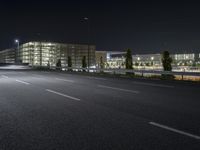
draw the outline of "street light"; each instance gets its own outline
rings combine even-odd
[[[17,58],[16,59],[18,63],[19,61],[19,44],[20,46],[19,42],[20,43],[18,39],[16,39],[15,42],[17,45]]]
[[[151,63],[153,70],[154,68],[154,57],[151,57]]]
[[[84,20],[87,21],[88,25],[88,71],[89,73],[90,61],[90,57],[89,59],[90,55],[89,52],[90,54],[90,47],[89,49],[90,45],[90,25],[89,18],[87,17],[85,17]]]

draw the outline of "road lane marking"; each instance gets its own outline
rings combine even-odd
[[[60,96],[62,96],[73,100],[80,101],[80,99],[78,98],[73,97],[59,92],[48,89],[45,90],[51,93],[56,94]]]
[[[8,79],[10,77],[3,75],[0,76],[3,78]]]
[[[33,76],[42,77],[44,76],[37,74],[32,74]]]
[[[166,85],[161,84],[147,83],[134,81],[133,83],[132,81],[133,84],[144,85],[158,87],[170,88],[174,88],[174,86]]]
[[[32,74],[32,78],[38,79],[41,80],[45,80],[45,77],[41,75],[36,74]]]
[[[105,88],[115,90],[121,91],[128,92],[136,94],[137,94],[141,93],[139,91],[135,91],[126,89],[124,89],[113,87],[102,85],[98,85],[98,87],[103,88]]]
[[[63,79],[59,78],[55,78],[56,80],[68,82],[73,83],[75,82],[72,80]]]
[[[27,85],[31,84],[29,83],[24,81],[18,80],[14,80],[17,82]]]
[[[180,130],[176,129],[163,125],[153,122],[149,122],[149,124],[157,127],[171,131],[176,133],[190,137],[195,139],[200,140],[200,136],[199,136],[185,132]]]
[[[108,79],[94,77],[86,77],[89,79],[101,80],[106,81]]]
[[[45,72],[45,71],[42,73],[50,74],[50,72]]]

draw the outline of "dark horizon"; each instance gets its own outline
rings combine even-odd
[[[168,50],[172,53],[179,52],[200,52],[200,17],[199,3],[173,2],[130,2],[123,1],[123,3],[112,1],[105,1],[97,2],[86,0],[88,1],[70,1],[66,2],[62,1],[45,1],[40,2],[36,0],[27,2],[22,0],[15,1],[7,0],[2,0],[0,7],[0,15],[1,19],[0,32],[0,50],[16,46],[13,39],[18,38],[23,43],[30,41],[43,40],[55,42],[70,43],[87,43],[88,41],[87,22],[84,21],[84,17],[89,17],[90,21],[90,28],[91,32],[90,37],[90,43],[96,44],[97,50],[116,51],[122,51],[128,48],[132,49],[133,53],[143,54],[150,53],[160,53],[164,50]]]

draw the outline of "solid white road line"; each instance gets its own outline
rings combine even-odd
[[[200,140],[200,136],[194,135],[183,131],[172,128],[167,126],[163,125],[153,122],[149,122],[149,124],[157,127],[171,131],[176,133],[190,137],[195,139]]]
[[[17,82],[27,85],[31,84],[30,83],[19,80],[14,80]]]
[[[43,77],[44,77],[44,76],[37,74],[32,74],[32,76]]]
[[[75,82],[72,80],[68,80],[59,78],[55,78],[56,80],[68,82],[73,83]]]
[[[3,75],[0,76],[3,78],[8,79],[10,77]]]
[[[50,72],[43,71],[45,72],[42,73],[50,74]]]
[[[89,79],[101,80],[106,81],[107,79],[95,77],[86,77]]]
[[[157,87],[170,88],[174,88],[174,86],[166,85],[161,84],[147,83],[134,81],[133,83],[132,81],[133,84],[142,85],[152,86]]]
[[[65,97],[73,100],[80,101],[80,99],[78,98],[73,97],[65,94],[63,94],[59,92],[58,92],[48,89],[45,90],[51,93],[56,94],[57,94],[57,95]]]
[[[128,92],[136,94],[137,94],[141,93],[139,91],[135,91],[131,90],[118,88],[114,87],[111,87],[103,85],[98,85],[98,87],[103,88],[105,88],[115,90],[121,91]]]

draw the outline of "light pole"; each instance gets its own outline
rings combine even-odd
[[[84,20],[87,21],[88,25],[88,71],[89,73],[90,61],[90,22],[88,17],[85,17]]]
[[[20,58],[19,53],[19,44],[20,46],[19,42],[20,43],[18,39],[16,39],[15,42],[17,45],[17,52],[16,57],[17,55],[16,59],[17,63],[18,63],[20,59],[19,56]]]
[[[151,62],[152,64],[151,63],[153,70],[154,68],[154,57],[151,57]]]

